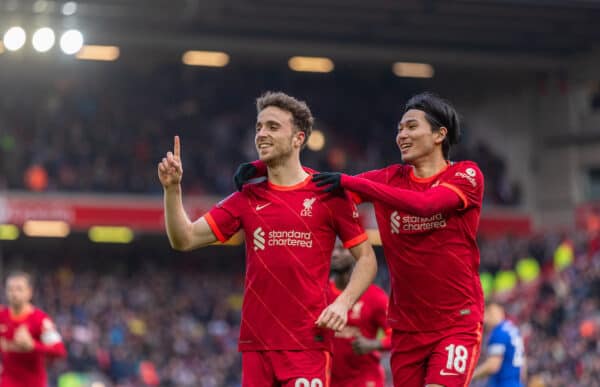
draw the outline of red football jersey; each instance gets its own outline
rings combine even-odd
[[[246,272],[239,345],[240,351],[268,350],[282,350],[331,349],[332,331],[315,327],[315,322],[322,311],[328,304],[330,260],[336,237],[340,237],[346,248],[353,247],[367,240],[367,236],[359,222],[357,208],[348,195],[328,194],[314,184],[309,176],[303,182],[291,187],[276,186],[266,181],[255,184],[247,184],[242,191],[234,193],[208,212],[205,217],[216,237],[221,241],[225,241],[241,228],[244,228],[246,249]]]
[[[45,367],[46,355],[65,357],[66,352],[63,344],[59,336],[51,338],[52,344],[46,344],[42,342],[42,334],[44,329],[50,328],[55,329],[53,324],[49,317],[40,309],[34,308],[29,312],[15,317],[7,306],[0,306],[0,349],[2,365],[2,370],[0,374],[0,387],[47,387],[47,375]],[[26,326],[35,342],[35,348],[30,352],[17,352],[11,349],[12,342],[15,331],[21,324]]]
[[[393,187],[413,191],[424,192],[439,185],[448,188],[448,195],[459,195],[463,208],[445,213],[440,212],[427,217],[416,216],[374,200],[374,207],[385,256],[390,271],[391,287],[389,314],[389,321],[392,328],[404,331],[432,331],[442,329],[454,324],[483,321],[483,294],[479,277],[480,256],[476,240],[483,197],[484,178],[475,162],[463,161],[450,164],[437,175],[424,179],[414,176],[412,166],[399,164],[361,174],[356,176]]]
[[[379,329],[383,329],[387,336],[382,341],[384,348],[390,346],[390,331],[387,320],[388,297],[384,290],[375,285],[371,285],[349,311],[347,326],[341,331],[335,333],[333,344],[332,386],[350,380],[357,380],[364,376],[376,376],[383,379],[383,370],[380,362],[381,354],[378,350],[362,355],[356,354],[352,348],[352,343],[356,337],[361,336],[370,339],[376,339]],[[331,281],[331,289],[334,296],[340,295],[341,291],[335,287],[335,283]]]

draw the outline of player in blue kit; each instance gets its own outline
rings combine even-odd
[[[473,376],[473,380],[481,378],[489,377],[487,387],[523,387],[526,376],[526,363],[523,339],[520,333],[519,328],[510,321],[506,319],[504,308],[497,302],[489,302],[486,306],[484,317],[484,321],[486,328],[491,330],[487,346],[486,359],[475,370]]]

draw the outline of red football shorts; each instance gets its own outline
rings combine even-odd
[[[242,387],[330,387],[331,367],[331,355],[328,351],[316,350],[306,351],[248,351],[242,353]]]
[[[343,379],[334,377],[331,380],[331,387],[384,387],[385,373],[383,367],[379,366],[378,369],[375,369],[370,373],[357,376],[356,377]]]
[[[393,331],[392,336],[391,370],[392,370],[394,386],[411,387],[422,387],[427,384],[438,384],[448,387],[461,387],[468,386],[480,354],[482,328],[481,323],[468,327],[457,327],[441,332],[415,332]]]

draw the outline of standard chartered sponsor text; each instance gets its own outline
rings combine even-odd
[[[443,214],[439,213],[430,217],[406,216],[402,216],[402,227],[404,231],[423,231],[435,229],[440,229],[446,227],[447,223],[445,218],[444,218]]]
[[[274,230],[269,232],[268,237],[268,246],[293,246],[300,247],[311,248],[313,244],[312,236],[312,232],[303,232],[292,230],[278,231],[280,230]]]

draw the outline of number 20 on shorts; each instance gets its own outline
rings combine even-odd
[[[299,378],[295,381],[294,387],[323,387],[323,383],[320,378],[315,378],[309,381],[308,379],[304,378]]]

